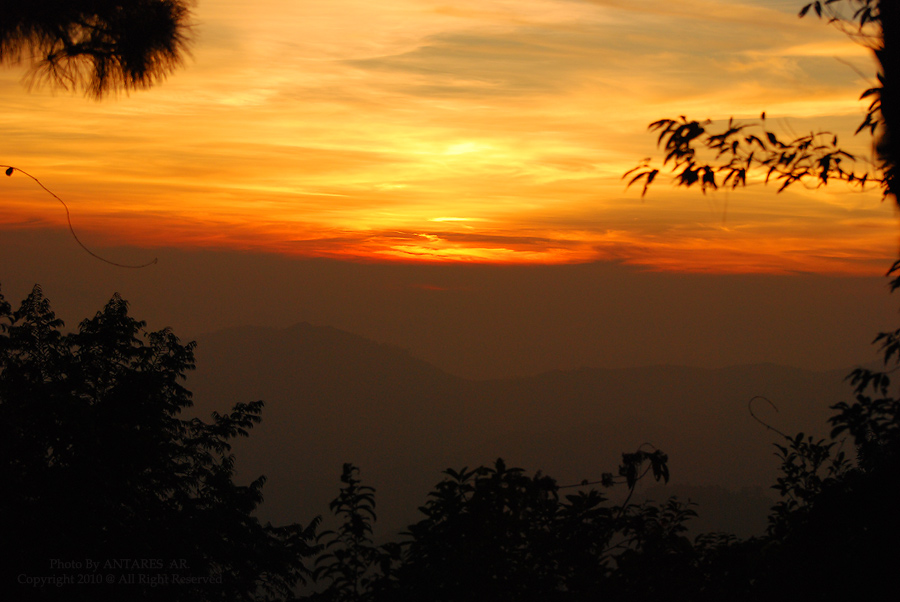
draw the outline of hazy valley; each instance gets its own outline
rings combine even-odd
[[[764,529],[769,492],[779,466],[771,443],[778,437],[750,417],[748,401],[759,394],[773,401],[778,412],[760,400],[752,406],[759,417],[785,433],[827,433],[828,406],[850,396],[850,386],[842,381],[850,369],[822,372],[765,364],[706,369],[667,365],[625,369],[586,368],[570,371],[555,371],[525,378],[475,381],[452,376],[400,349],[339,330],[302,323],[286,329],[232,328],[198,339],[197,370],[188,377],[188,388],[195,392],[195,414],[206,418],[212,410],[225,411],[237,402],[264,399],[263,422],[235,446],[239,476],[248,480],[264,473],[268,479],[261,516],[274,522],[306,521],[327,511],[327,503],[336,495],[342,463],[351,462],[361,467],[364,482],[377,488],[380,533],[398,529],[417,519],[416,510],[445,468],[482,465],[502,456],[511,465],[549,474],[565,486],[615,471],[621,453],[649,443],[669,453],[672,481],[663,489],[647,486],[655,499],[672,494],[701,502],[698,529],[728,529],[744,535]]]

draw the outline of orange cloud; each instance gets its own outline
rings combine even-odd
[[[511,0],[443,2],[335,0],[324,4],[261,0],[251,10],[213,2],[198,4],[199,35],[193,63],[153,90],[101,103],[41,90],[25,92],[15,69],[0,70],[1,123],[6,152],[0,160],[32,172],[70,204],[75,225],[97,244],[213,246],[374,261],[442,261],[520,263],[574,263],[606,258],[667,270],[881,272],[896,252],[895,217],[875,194],[855,195],[839,189],[778,195],[762,187],[701,197],[660,186],[643,202],[635,189],[626,193],[620,175],[655,150],[646,123],[683,112],[697,118],[755,117],[763,109],[780,128],[804,130],[814,126],[851,134],[861,114],[859,77],[835,56],[866,70],[868,60],[837,31],[750,0],[670,2]],[[48,197],[11,177],[0,182],[2,228],[64,226],[63,215]],[[867,141],[847,138],[865,154]]]

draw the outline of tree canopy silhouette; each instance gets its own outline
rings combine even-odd
[[[693,514],[689,506],[673,499],[661,505],[630,503],[637,482],[646,476],[668,481],[667,456],[659,450],[623,454],[618,474],[607,473],[598,481],[560,487],[554,479],[539,472],[531,476],[498,458],[491,466],[447,470],[420,510],[425,518],[410,526],[404,540],[375,546],[371,537],[375,513],[374,488],[361,485],[356,466],[345,464],[340,493],[330,506],[341,521],[340,528],[319,535],[324,544],[314,575],[322,590],[305,598],[313,602],[423,600],[438,602],[489,601],[525,602],[554,600],[651,599],[642,595],[661,587],[679,572],[672,566],[663,566],[650,559],[692,546],[683,534],[686,522]],[[623,504],[612,504],[596,484],[605,489],[622,484],[629,492]],[[685,556],[677,561],[686,566]]]
[[[260,419],[263,402],[238,403],[229,414],[213,413],[211,423],[178,416],[191,405],[191,394],[180,382],[194,365],[194,343],[183,344],[169,331],[145,332],[145,324],[128,316],[126,301],[117,295],[93,318],[83,321],[76,332],[66,334],[37,285],[15,312],[0,295],[0,480],[5,488],[0,500],[0,531],[16,559],[4,563],[3,599],[96,600],[148,599],[201,601],[203,600],[287,599],[306,573],[301,560],[312,552],[316,519],[308,527],[263,525],[251,514],[262,499],[263,476],[245,486],[234,483],[235,462],[230,441],[247,433]],[[101,581],[63,582],[85,574],[86,558],[101,563],[87,579],[101,577]],[[141,562],[137,568],[115,563],[123,558]]]
[[[90,96],[98,98],[110,92],[121,89],[125,91],[149,87],[165,77],[183,62],[190,40],[190,0],[0,0],[0,62],[15,63],[26,57],[31,61],[31,83],[46,83],[67,89],[82,89]]]
[[[855,156],[841,149],[834,133],[821,131],[787,140],[767,128],[764,111],[758,123],[737,122],[732,119],[723,127],[714,127],[711,120],[698,121],[685,117],[661,119],[650,124],[650,130],[659,132],[658,145],[666,151],[661,166],[655,167],[649,158],[627,173],[629,186],[643,183],[643,195],[661,172],[667,170],[674,174],[676,185],[690,187],[697,184],[704,193],[710,188],[746,186],[749,178],[758,173],[767,183],[773,181],[779,184],[779,192],[796,182],[820,186],[835,180],[842,180],[861,187],[874,182],[881,186],[885,195],[899,202],[897,176],[898,141],[900,126],[900,95],[898,91],[898,57],[900,53],[900,6],[892,0],[823,0],[806,4],[800,11],[800,17],[813,13],[835,25],[856,41],[870,48],[878,64],[877,83],[862,92],[860,98],[870,102],[866,115],[856,132],[868,131],[876,137],[876,163],[869,167]]]

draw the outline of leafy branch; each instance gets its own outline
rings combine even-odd
[[[761,114],[760,123],[742,123],[730,118],[724,130],[710,130],[711,120],[701,122],[681,116],[677,119],[661,119],[650,124],[647,129],[660,132],[656,144],[666,152],[661,167],[652,167],[648,158],[624,174],[623,178],[630,177],[627,187],[643,182],[643,197],[660,172],[666,169],[675,175],[675,185],[689,187],[698,184],[704,195],[708,189],[745,187],[754,171],[766,182],[780,182],[778,193],[798,182],[823,186],[834,180],[844,181],[863,189],[867,183],[882,183],[880,177],[867,170],[856,171],[857,157],[839,147],[837,136],[828,132],[816,132],[789,140],[781,138],[766,127],[765,113]],[[872,90],[866,90],[864,98],[877,93]],[[859,127],[876,127],[870,121]]]

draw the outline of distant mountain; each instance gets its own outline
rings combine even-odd
[[[827,433],[828,406],[849,397],[850,389],[843,379],[848,371],[816,372],[765,364],[711,370],[670,365],[625,369],[584,368],[573,371],[556,371],[521,379],[473,381],[452,376],[402,350],[336,329],[302,323],[286,329],[232,328],[199,338],[196,369],[186,384],[195,394],[195,414],[206,418],[212,410],[225,411],[238,401],[266,400],[262,423],[234,446],[239,474],[249,480],[261,474],[268,475],[262,518],[278,523],[309,520],[317,514],[327,514],[327,505],[337,492],[342,462],[358,464],[364,482],[377,488],[380,531],[399,529],[417,519],[416,511],[445,468],[481,465],[502,457],[511,465],[549,474],[565,485],[615,470],[621,454],[648,442],[669,454],[673,486],[692,487],[702,505],[703,491],[719,500],[729,497],[722,490],[771,486],[778,468],[771,444],[778,437],[749,416],[749,399],[762,394],[778,406],[778,412],[763,401],[754,402],[755,414],[783,432]],[[757,489],[754,497],[759,516],[749,521],[764,525],[765,508]],[[728,522],[728,511],[716,500],[720,521]],[[747,508],[734,510],[746,519]]]

